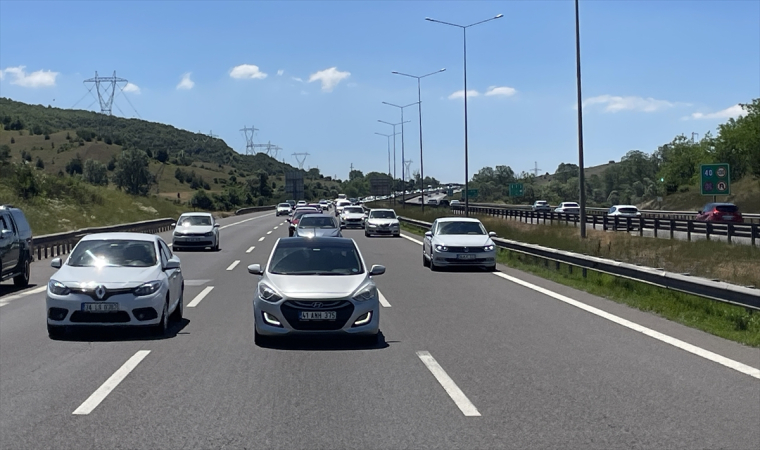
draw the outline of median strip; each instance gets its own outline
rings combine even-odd
[[[609,313],[552,291],[503,273],[494,273],[494,275],[556,299],[603,318],[688,352],[753,377],[760,379],[760,369],[755,368],[725,357],[648,328]]]
[[[214,286],[208,286],[195,297],[187,306],[188,307],[196,307],[214,288]]]
[[[417,355],[456,404],[464,415],[470,417],[479,417],[481,415],[477,409],[433,357],[428,351],[417,351]]]
[[[109,378],[87,399],[72,413],[75,415],[89,415],[120,383],[151,351],[149,350],[141,350],[137,352],[126,362]]]

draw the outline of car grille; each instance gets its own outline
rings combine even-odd
[[[134,288],[124,288],[120,289],[106,289],[105,294],[102,298],[99,299],[96,294],[94,289],[72,289],[72,292],[76,293],[80,293],[86,295],[90,297],[96,301],[104,301],[113,296],[118,295],[130,293],[134,291]]]
[[[126,311],[122,311],[103,313],[95,313],[79,311],[74,311],[69,320],[74,323],[126,323],[130,321],[130,316]]]
[[[464,260],[456,258],[444,258],[445,261],[449,263],[460,265],[481,264],[486,262],[487,260],[486,258],[482,258],[468,259]]]
[[[312,331],[321,330],[325,331],[334,330],[338,330],[344,327],[346,323],[354,312],[354,307],[352,303],[346,300],[332,301],[295,301],[291,300],[283,303],[280,308],[285,319],[295,330]],[[336,320],[332,321],[299,321],[299,311],[322,311],[324,310],[336,311]]]
[[[357,223],[362,221],[362,219],[350,218],[345,219],[346,222],[353,222]]]
[[[483,247],[448,247],[448,252],[465,253],[472,253],[481,252],[485,251]]]
[[[182,234],[178,234],[175,236],[180,237],[204,237],[205,235],[205,233],[184,233]]]

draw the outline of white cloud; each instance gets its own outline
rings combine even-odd
[[[503,86],[505,87],[490,86],[484,95],[489,96],[506,96],[506,97],[514,95],[516,93],[516,89],[509,87]]]
[[[4,79],[4,75],[7,74],[13,77],[11,83],[19,86],[32,88],[49,87],[55,86],[56,82],[56,77],[60,74],[57,72],[40,70],[27,74],[25,71],[25,66],[19,66],[17,67],[9,67],[1,71],[0,72],[3,76],[0,79]]]
[[[460,90],[451,94],[448,98],[451,99],[463,99],[464,97],[464,90]],[[468,98],[472,97],[476,97],[480,95],[479,91],[473,90],[468,90],[467,93]]]
[[[137,94],[140,94],[141,92],[140,88],[136,85],[128,82],[123,89],[124,92],[129,92]]]
[[[303,79],[302,79],[298,77],[291,77],[292,80],[303,83]]]
[[[279,69],[277,72],[278,77],[279,76],[282,76],[284,74],[284,70],[283,69]]]
[[[255,65],[246,64],[242,64],[235,67],[230,71],[230,77],[238,79],[262,79],[267,77],[267,74],[260,71],[259,67]]]
[[[195,84],[195,82],[191,80],[190,75],[191,77],[191,72],[188,72],[183,75],[181,80],[177,86],[176,85],[176,89],[181,90],[189,90],[193,88]]]
[[[722,119],[735,118],[744,115],[746,115],[746,111],[738,104],[732,106],[722,110],[712,113],[699,113],[699,112],[691,114],[689,118],[694,119]]]
[[[320,81],[322,86],[321,85],[323,91],[330,92],[344,79],[350,77],[350,72],[344,72],[338,71],[336,67],[332,67],[315,73],[310,75],[308,82]]]
[[[607,95],[602,95],[586,99],[583,103],[584,108],[590,105],[604,105],[604,112],[610,112],[614,113],[620,111],[626,110],[642,112],[654,112],[663,109],[675,106],[675,103],[651,98],[645,98],[633,96],[624,97]]]

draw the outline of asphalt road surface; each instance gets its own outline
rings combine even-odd
[[[667,448],[760,449],[760,352],[545,280],[500,266],[501,272],[461,271],[432,272],[422,266],[418,238],[365,238],[361,230],[344,231],[357,241],[368,264],[386,264],[387,273],[375,279],[383,296],[380,342],[372,348],[341,340],[298,340],[263,349],[253,344],[252,299],[257,277],[247,274],[246,265],[265,262],[277,238],[287,236],[285,220],[268,212],[222,219],[221,252],[179,252],[185,277],[185,319],[161,340],[139,331],[86,330],[56,341],[48,338],[45,326],[44,286],[54,271],[46,260],[33,263],[32,287],[18,292],[6,283],[0,286],[0,446],[4,449],[152,449],[205,448],[334,449],[346,448],[417,449],[557,448],[562,449]]]

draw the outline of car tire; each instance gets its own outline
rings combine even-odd
[[[170,319],[175,322],[181,322],[183,317],[184,301],[184,288],[183,288],[177,305],[174,310],[171,314]]]
[[[436,266],[433,259],[432,260],[432,256],[429,261],[429,266],[430,270],[435,272],[438,271],[439,271],[439,267]]]
[[[13,279],[14,285],[18,287],[25,287],[29,285],[30,275],[30,260],[28,257],[24,257],[23,268],[23,272],[15,277]]]
[[[61,325],[53,325],[47,324],[47,328],[48,334],[51,339],[55,339],[64,336],[66,331],[66,327]]]
[[[369,237],[371,236],[369,232],[365,230],[365,237]]]
[[[153,333],[157,336],[163,336],[167,333],[168,327],[168,299],[164,300],[164,304],[160,322],[157,324],[153,325]]]

